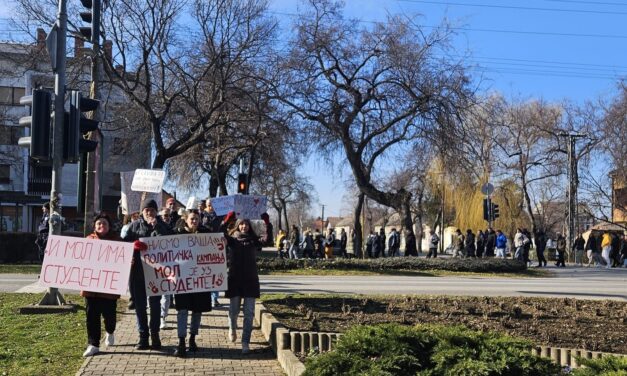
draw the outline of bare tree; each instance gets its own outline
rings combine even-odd
[[[387,191],[374,185],[373,174],[378,159],[385,155],[404,155],[403,150],[411,145],[408,141],[418,138],[441,124],[438,119],[454,116],[470,95],[468,79],[462,66],[446,56],[449,33],[444,27],[427,34],[408,19],[392,16],[385,22],[369,27],[361,25],[355,20],[343,20],[339,3],[325,0],[310,0],[310,11],[299,18],[296,25],[296,31],[289,56],[284,66],[285,74],[278,96],[282,103],[301,119],[305,131],[309,131],[317,148],[328,155],[340,149],[347,159],[359,190],[366,196],[403,214],[403,225],[409,229],[412,225],[410,205],[412,194],[404,188],[394,191]]]

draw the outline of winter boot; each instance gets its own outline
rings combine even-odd
[[[140,337],[138,344],[135,347],[135,349],[140,350],[147,350],[150,348],[149,344],[148,337]]]
[[[198,347],[195,340],[195,335],[190,335],[189,342],[189,351],[192,352],[196,352],[198,351]]]
[[[185,358],[186,356],[186,350],[185,337],[179,337],[179,343],[177,347],[174,352],[174,356],[181,358]]]
[[[151,335],[151,343],[152,341],[151,349],[156,350],[160,350],[161,348],[161,343],[160,338],[158,333],[154,333],[152,334]]]

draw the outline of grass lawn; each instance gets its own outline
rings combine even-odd
[[[404,276],[441,277],[488,277],[497,278],[501,277],[514,278],[552,277],[551,271],[536,269],[528,269],[525,271],[517,273],[484,273],[460,272],[441,270],[387,270],[376,271],[354,270],[320,269],[300,269],[273,271],[266,272],[260,271],[259,275],[290,275],[313,276],[360,276],[381,275]]]
[[[0,293],[0,376],[30,375],[74,375],[83,363],[82,353],[85,349],[87,340],[86,336],[84,299],[77,295],[65,295],[66,300],[79,304],[77,313],[24,315],[18,313],[18,307],[36,303],[42,298],[43,294],[30,294]]]
[[[15,274],[39,274],[41,269],[41,265],[37,264],[0,264],[0,274],[8,274],[6,273]]]

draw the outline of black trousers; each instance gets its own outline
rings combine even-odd
[[[429,251],[426,257],[429,258],[434,257],[432,258],[437,258],[437,248],[429,248]]]
[[[542,248],[537,248],[536,250],[539,266],[543,266],[542,265],[546,266],[547,262],[546,257],[545,259],[544,252],[545,250]]]
[[[565,267],[564,251],[557,251],[558,253],[558,257],[557,264],[555,265],[559,266],[563,266]]]
[[[116,300],[97,297],[86,297],[86,322],[88,341],[89,344],[99,348],[101,337],[101,315],[104,319],[105,329],[106,333],[114,333],[116,326]]]

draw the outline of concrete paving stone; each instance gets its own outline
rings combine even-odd
[[[223,307],[203,314],[200,332],[196,339],[200,350],[196,353],[189,353],[186,359],[176,358],[172,355],[178,341],[176,327],[176,311],[171,309],[166,320],[170,327],[160,333],[163,347],[162,351],[139,351],[134,349],[138,337],[134,312],[128,311],[120,315],[116,330],[116,345],[109,348],[102,347],[103,353],[86,360],[76,375],[85,376],[139,375],[162,376],[172,376],[171,372],[164,370],[164,364],[170,370],[181,370],[175,374],[195,376],[215,375],[230,376],[258,374],[264,376],[285,375],[264,337],[258,330],[253,330],[251,341],[251,354],[241,355],[241,342],[232,343],[227,339],[228,333],[227,309]],[[241,337],[242,315],[238,321],[238,337]]]

